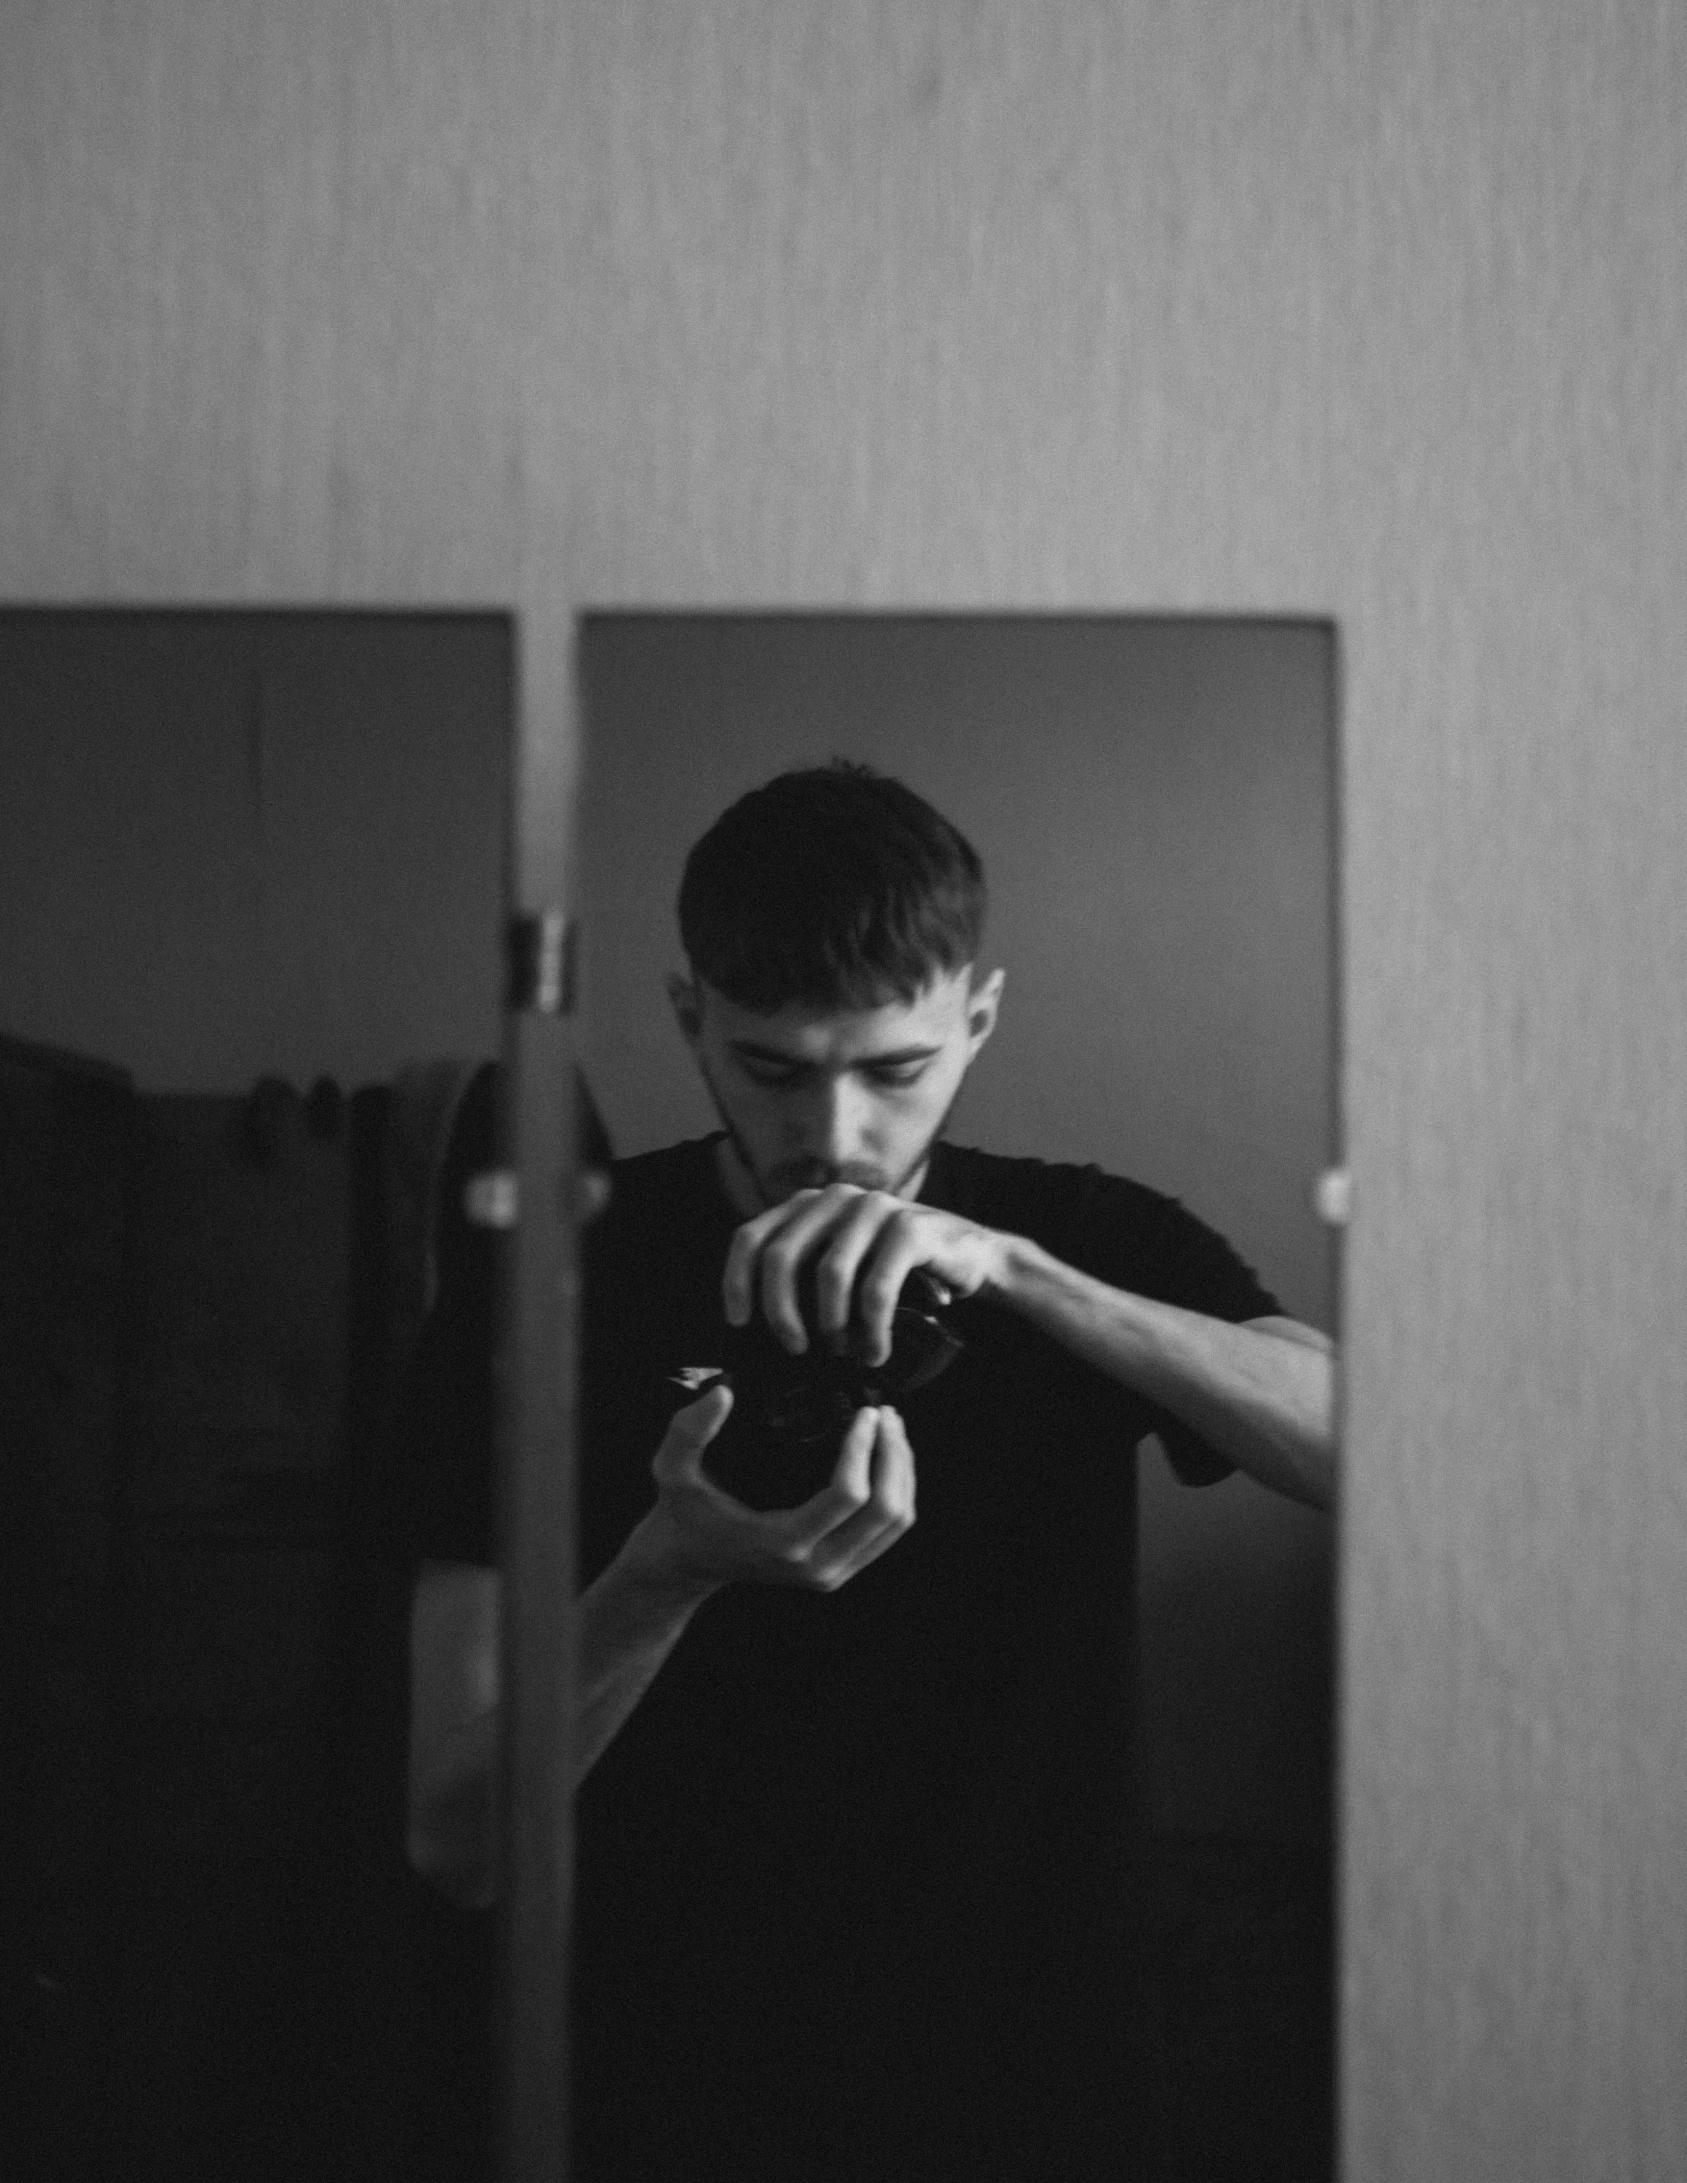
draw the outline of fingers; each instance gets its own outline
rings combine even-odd
[[[857,1200],[834,1231],[816,1270],[816,1324],[820,1336],[834,1352],[843,1353],[849,1347],[849,1328],[856,1280],[864,1259],[884,1231],[888,1217],[882,1195],[873,1192]]]
[[[870,1366],[885,1364],[893,1350],[892,1321],[900,1293],[908,1275],[924,1257],[909,1223],[893,1223],[861,1281],[857,1307],[863,1334],[863,1355]]]
[[[912,1451],[899,1413],[887,1407],[859,1411],[845,1439],[831,1485],[793,1515],[790,1544],[800,1555],[800,1572],[791,1579],[824,1591],[836,1590],[902,1538],[915,1521],[915,1478]]]
[[[748,1322],[756,1300],[758,1271],[763,1249],[797,1213],[817,1203],[822,1194],[817,1191],[800,1191],[787,1201],[739,1227],[733,1237],[723,1275],[723,1308],[729,1324],[740,1327]]]
[[[723,1307],[729,1324],[741,1327],[758,1307],[771,1330],[792,1354],[804,1353],[811,1337],[799,1303],[798,1280],[805,1261],[815,1261],[816,1331],[839,1352],[847,1346],[853,1294],[860,1269],[891,1235],[896,1242],[894,1274],[882,1273],[873,1291],[873,1319],[863,1322],[871,1356],[880,1363],[890,1350],[890,1319],[901,1283],[910,1267],[922,1260],[905,1203],[892,1194],[836,1184],[824,1190],[803,1191],[736,1230],[723,1274]]]
[[[833,1589],[849,1581],[901,1539],[915,1522],[915,1478],[912,1452],[899,1413],[882,1408],[874,1454],[872,1492],[868,1503],[859,1513],[838,1526],[824,1541],[824,1563],[815,1576],[822,1589]]]
[[[679,1409],[671,1420],[651,1466],[655,1477],[662,1483],[701,1481],[701,1460],[703,1452],[720,1431],[733,1405],[733,1390],[723,1381],[712,1386],[697,1400]]]
[[[870,1365],[883,1365],[891,1355],[893,1316],[907,1275],[929,1255],[917,1217],[902,1201],[874,1196],[848,1219],[826,1251],[817,1271],[820,1326],[837,1350],[846,1349],[852,1309],[858,1332],[858,1352]]]
[[[666,1551],[675,1567],[715,1584],[749,1580],[831,1592],[897,1542],[914,1521],[913,1456],[899,1415],[888,1409],[862,1408],[851,1421],[827,1486],[798,1509],[777,1513],[752,1511],[729,1496],[701,1469],[701,1456],[730,1409],[730,1391],[718,1386],[675,1416],[653,1463],[665,1525]]]
[[[797,1280],[804,1261],[831,1233],[839,1219],[840,1207],[835,1192],[825,1192],[798,1207],[762,1247],[757,1261],[756,1282],[762,1314],[775,1335],[795,1355],[808,1348],[808,1335],[797,1296]]]

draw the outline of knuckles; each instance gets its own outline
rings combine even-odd
[[[761,1266],[764,1278],[793,1278],[800,1262],[800,1252],[787,1240],[781,1239],[767,1246],[762,1253]]]
[[[829,1304],[840,1307],[847,1301],[851,1284],[845,1269],[829,1257],[821,1262],[816,1275],[816,1293],[818,1301],[823,1305]]]
[[[813,1264],[818,1297],[829,1316],[846,1309],[855,1280],[855,1244],[847,1268],[832,1254],[845,1237],[859,1237],[864,1227],[871,1236],[875,1264],[859,1280],[862,1306],[877,1316],[894,1307],[906,1269],[896,1263],[932,1217],[929,1209],[912,1206],[893,1193],[845,1183],[800,1189],[776,1207],[739,1228],[729,1260],[728,1283],[736,1291],[758,1286],[770,1315],[776,1302],[794,1289],[804,1264]],[[796,1217],[823,1203],[841,1216],[836,1224],[820,1227]]]

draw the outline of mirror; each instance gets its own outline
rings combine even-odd
[[[1008,1155],[1097,1164],[1181,1200],[1232,1242],[1292,1316],[1334,1334],[1335,1250],[1312,1202],[1318,1175],[1336,1159],[1333,916],[1334,630],[1317,621],[1029,616],[589,613],[580,624],[583,1062],[619,1154],[636,1154],[714,1131],[717,1117],[678,1036],[663,982],[680,961],[673,902],[687,849],[733,799],[784,769],[844,755],[896,774],[958,825],[981,853],[992,895],[983,961],[1007,972],[998,1026],[970,1072],[948,1129],[951,1140]],[[1191,1491],[1151,1443],[1141,1462],[1136,1610],[1140,1655],[1136,1830],[1128,1845],[1139,2081],[1132,2100],[1145,2174],[1328,2175],[1331,2166],[1330,1695],[1331,1521],[1239,1477]],[[1120,1597],[1129,1597],[1129,1512],[1097,1506],[1094,1522],[1116,1526]],[[946,1507],[935,1485],[901,1555],[931,1544]],[[960,2123],[947,2155],[974,2173],[997,2172]],[[1004,2072],[1032,2067],[1038,2027],[1024,2024],[1025,2048],[993,2059]],[[588,1784],[579,1885],[595,1887]],[[1058,2172],[1088,2174],[1075,2140]],[[662,1674],[684,1675],[691,1631]]]
[[[23,2144],[46,2174],[95,2134],[106,2165],[183,2174],[464,2174],[484,2151],[488,2118],[452,2114],[446,2059],[489,2041],[486,1925],[401,1866],[406,1599],[389,1544],[414,1482],[382,1468],[397,1362],[421,1304],[423,1273],[398,1265],[430,1211],[401,1178],[433,1174],[472,1063],[496,1051],[515,632],[503,615],[17,609],[0,616],[0,1024],[6,1217],[27,1242],[6,1273],[6,1590],[20,1642],[8,1649],[5,1957],[26,1969],[11,2006],[34,2095]],[[601,613],[580,624],[582,1064],[618,1155],[698,1136],[716,1125],[664,997],[684,853],[731,799],[785,767],[846,754],[908,780],[977,845],[992,887],[986,958],[1008,972],[999,1025],[966,1081],[949,1137],[996,1153],[1099,1165],[1180,1199],[1231,1241],[1292,1316],[1334,1332],[1335,1255],[1310,1193],[1336,1157],[1332,878],[1335,634],[1320,622],[1089,617]],[[1151,1445],[1105,1518],[1134,1582],[1139,1691],[1129,1837],[1118,1844],[1131,1962],[1097,1959],[1098,1990],[1133,1966],[1134,2132],[1151,2176],[1329,2173],[1329,1521],[1237,1477],[1192,1491]],[[902,1554],[944,1536],[935,1481]],[[1071,2071],[1113,2066],[1104,2042]],[[865,1613],[865,1585],[828,1604]]]
[[[391,1500],[378,1426],[408,1274],[391,1260],[400,1078],[415,1066],[496,1053],[515,628],[505,614],[28,609],[0,613],[0,1214],[7,1233],[0,1368],[4,1449],[4,1946],[8,2041],[25,2110],[7,2130],[9,2173],[259,2177],[388,2174],[409,2126],[401,2096],[409,1916],[402,1873],[403,1606],[378,1543]],[[423,1066],[404,1110],[420,1123],[439,1071]]]

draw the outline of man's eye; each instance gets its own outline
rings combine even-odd
[[[888,1088],[906,1087],[914,1085],[924,1073],[925,1064],[921,1063],[869,1070],[868,1074],[873,1083]]]
[[[750,1062],[741,1063],[744,1073],[752,1083],[765,1088],[783,1089],[792,1087],[798,1080],[801,1071]]]

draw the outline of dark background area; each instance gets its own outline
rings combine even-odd
[[[0,612],[0,1230],[0,1547],[4,1608],[4,2031],[11,2104],[7,2172],[48,2177],[385,2175],[404,2146],[416,1897],[402,1863],[406,1599],[390,1546],[403,1493],[386,1436],[393,1384],[416,1319],[414,1152],[393,1122],[406,1064],[494,1052],[515,632],[504,615],[43,610]]]

